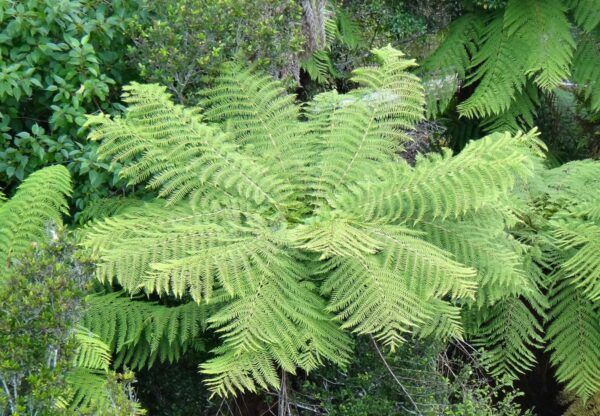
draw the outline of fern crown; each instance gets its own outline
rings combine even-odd
[[[133,349],[143,352],[143,360],[153,360],[160,348],[184,337],[183,347],[193,346],[190,335],[205,327],[222,338],[211,359],[200,366],[214,392],[221,395],[278,385],[277,368],[293,373],[299,368],[310,371],[327,360],[345,366],[351,346],[347,331],[371,335],[393,349],[409,336],[463,337],[460,304],[493,303],[504,296],[534,290],[518,263],[517,244],[501,242],[512,219],[510,191],[533,175],[539,151],[535,132],[516,135],[496,134],[472,143],[456,157],[449,152],[420,158],[414,168],[397,156],[411,131],[424,116],[424,92],[419,79],[409,71],[416,65],[390,46],[373,52],[378,64],[354,70],[352,79],[359,87],[349,93],[325,92],[302,108],[275,80],[232,63],[212,88],[202,92],[201,110],[176,106],[161,86],[132,84],[124,92],[128,109],[121,117],[93,116],[89,120],[102,157],[123,164],[122,175],[133,184],[143,183],[158,196],[154,202],[134,204],[86,229],[86,244],[99,255],[98,278],[117,283],[129,294],[152,294],[182,302],[184,309],[160,312],[156,324],[124,325],[128,316],[111,318],[105,329],[92,319],[85,324],[105,338],[126,362]],[[131,301],[131,317],[142,312],[144,302]],[[136,345],[127,344],[123,326],[140,342]],[[128,302],[127,298],[116,296],[110,302]],[[468,235],[475,229],[479,231],[475,240]],[[169,330],[159,322],[172,322]]]

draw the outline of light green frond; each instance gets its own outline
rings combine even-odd
[[[16,193],[10,200],[3,203],[0,207],[0,267],[9,267],[12,259],[17,258],[29,250],[32,244],[46,238],[48,225],[62,225],[62,216],[68,214],[68,206],[67,199],[72,191],[70,174],[65,167],[56,165],[33,172],[18,188]]]
[[[355,69],[350,79],[361,86],[348,94],[325,93],[325,98],[317,97],[315,104],[310,108],[309,115],[313,129],[320,135],[321,149],[318,153],[321,159],[314,185],[317,198],[327,198],[345,184],[353,182],[372,172],[369,168],[374,161],[386,162],[396,159],[396,152],[401,144],[410,140],[406,133],[406,129],[413,129],[417,122],[423,119],[424,97],[423,88],[418,78],[406,70],[416,65],[413,60],[404,59],[402,53],[390,47],[386,47],[373,52],[380,65]]]
[[[277,174],[266,165],[238,152],[238,146],[231,141],[229,136],[216,127],[204,124],[199,116],[192,111],[172,103],[164,88],[154,85],[133,84],[125,89],[124,101],[130,104],[128,111],[124,116],[111,119],[105,116],[90,117],[87,124],[95,128],[90,136],[93,140],[102,140],[98,152],[101,157],[125,164],[119,173],[133,184],[147,182],[150,189],[159,189],[159,196],[167,198],[170,203],[175,203],[195,193],[200,193],[211,199],[224,199],[224,206],[228,202],[231,192],[240,199],[256,205],[267,203],[282,213],[286,210],[285,205],[294,202],[293,188],[282,175]]]
[[[448,251],[454,256],[455,260],[465,265],[475,268],[477,272],[476,281],[478,285],[478,292],[476,298],[477,304],[492,304],[508,294],[519,295],[529,287],[526,275],[522,268],[521,254],[518,250],[518,245],[507,233],[504,222],[495,209],[485,208],[470,216],[455,221],[433,222],[425,221],[417,226],[425,232],[423,238],[431,243]],[[473,222],[475,216],[481,220]]]
[[[418,328],[416,334],[422,338],[430,338],[443,340],[460,339],[464,339],[464,329],[462,324],[461,307],[440,299],[434,298],[430,300],[431,313],[430,320],[425,322],[422,326]]]
[[[203,372],[211,376],[208,383],[213,391],[219,393],[240,389],[236,381],[240,376],[249,381],[244,386],[252,391],[255,385],[265,387],[265,383],[271,386],[277,376],[269,371],[277,364],[290,373],[295,373],[297,366],[308,372],[323,364],[324,358],[341,366],[348,360],[350,342],[347,336],[324,310],[324,304],[310,285],[302,281],[301,266],[295,266],[284,259],[278,263],[263,264],[255,270],[258,286],[255,290],[235,297],[209,318],[210,326],[221,335],[224,344],[214,351],[219,355],[202,365]],[[230,361],[233,356],[241,360],[232,368]],[[221,355],[220,350],[228,352]]]
[[[330,218],[318,222],[298,226],[288,233],[290,239],[295,247],[322,254],[320,260],[324,260],[334,256],[355,257],[362,257],[379,252],[383,248],[383,243],[371,234],[368,226],[351,220],[340,218]]]
[[[76,327],[75,334],[76,341],[78,345],[74,359],[74,368],[67,373],[66,380],[69,390],[58,401],[58,408],[64,410],[69,409],[74,410],[104,403],[108,400],[106,388],[106,378],[111,362],[111,351],[107,344],[102,341],[97,334],[93,333],[86,327],[80,325]]]
[[[441,220],[462,215],[466,212],[494,204],[511,190],[519,179],[525,179],[533,175],[533,156],[527,152],[527,147],[537,147],[536,131],[524,135],[494,134],[468,144],[461,153],[453,157],[449,151],[440,156],[435,155],[418,160],[416,166],[412,168],[405,164],[386,165],[381,174],[383,179],[376,183],[360,182],[350,192],[340,195],[332,204],[337,208],[347,212],[351,212],[367,221],[380,220],[392,222],[416,223],[426,218]]]
[[[200,91],[203,98],[200,104],[203,108],[207,122],[220,123],[226,132],[232,135],[236,143],[240,144],[244,153],[261,157],[265,164],[275,164],[281,174],[288,174],[302,157],[300,150],[302,143],[298,129],[302,127],[298,122],[299,110],[295,102],[295,96],[287,93],[282,83],[273,79],[271,76],[238,64],[229,64],[224,67],[222,72],[216,79],[213,87]]]
[[[426,241],[420,235],[415,237],[414,232],[407,232],[400,227],[390,226],[380,229],[373,229],[372,233],[386,243],[385,247],[382,251],[383,266],[402,277],[408,288],[421,296],[442,298],[449,295],[452,299],[472,298],[477,286],[475,269],[468,267],[454,260],[453,255],[447,251]]]
[[[272,355],[269,350],[257,351],[247,351],[240,353],[236,353],[223,348],[223,352],[219,355],[201,364],[200,368],[203,373],[209,376],[207,383],[208,387],[217,395],[223,397],[234,396],[240,392],[256,392],[261,389],[277,389],[279,386],[279,378],[277,374],[277,366],[272,359]]]
[[[84,327],[81,326],[77,328],[75,335],[78,345],[75,361],[77,366],[90,369],[108,371],[111,361],[111,351],[108,345],[102,341],[98,335]]]
[[[81,211],[79,213],[79,222],[83,224],[92,221],[98,221],[111,216],[118,215],[124,212],[140,208],[143,204],[139,199],[131,197],[113,197],[109,198],[103,198],[92,202]]]
[[[280,250],[272,240],[266,237],[271,233],[261,224],[242,226],[240,218],[244,213],[234,209],[221,209],[213,212],[197,211],[186,205],[165,207],[155,204],[148,205],[144,213],[128,214],[107,219],[96,225],[87,235],[85,244],[96,253],[102,252],[102,257],[97,266],[97,275],[102,281],[115,281],[132,293],[142,290],[181,297],[189,292],[195,301],[200,302],[203,298],[210,299],[213,289],[218,285],[224,287],[230,294],[239,293],[245,285],[251,284],[246,273],[253,261],[262,261]]]
[[[342,328],[352,328],[357,334],[371,334],[386,345],[393,349],[403,342],[406,336],[411,333],[419,326],[430,319],[431,308],[428,302],[429,296],[411,290],[402,275],[384,265],[382,258],[373,256],[364,260],[351,258],[334,258],[328,261],[328,273],[321,292],[330,296],[329,310],[334,311],[343,323]]]
[[[565,383],[567,390],[575,392],[584,400],[600,389],[600,315],[597,308],[568,278],[559,282],[550,292],[551,302],[550,323],[546,336],[551,363],[556,369],[556,376],[559,382]]]

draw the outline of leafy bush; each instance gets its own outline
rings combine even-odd
[[[157,82],[167,86],[180,103],[195,103],[198,98],[192,95],[216,75],[221,64],[235,57],[241,60],[254,62],[260,67],[266,69],[273,75],[291,82],[298,65],[297,55],[301,50],[304,41],[301,24],[302,10],[298,2],[291,0],[221,0],[208,2],[197,0],[158,0],[145,2],[150,18],[137,20],[134,30],[135,47],[133,51],[134,59],[146,81]]]
[[[75,249],[70,237],[60,228],[54,228],[49,231],[49,242],[35,243],[28,252],[13,261],[13,265],[2,277],[0,288],[0,301],[3,306],[0,312],[0,380],[2,387],[0,394],[0,413],[10,415],[27,414],[62,415],[69,414],[78,415],[93,414],[129,416],[143,413],[136,401],[130,384],[134,381],[131,371],[119,374],[109,371],[110,359],[110,349],[86,328],[76,327],[85,309],[85,294],[92,282],[93,265]]]
[[[98,111],[111,112],[118,108],[119,87],[134,75],[124,60],[127,42],[123,34],[128,19],[137,9],[137,0],[117,0],[109,2],[97,0],[9,0],[0,3],[0,59],[2,63],[0,74],[0,178],[9,189],[32,172],[48,164],[62,164],[68,167],[76,179],[75,204],[80,209],[91,199],[107,193],[107,188],[119,185],[117,176],[96,158],[96,145],[86,141],[86,133],[82,128],[87,113]]]
[[[67,386],[66,375],[70,369],[78,346],[72,335],[73,328],[82,312],[83,289],[91,276],[92,269],[71,257],[72,248],[66,248],[61,242],[48,245],[43,244],[20,259],[3,280],[3,284],[0,288],[0,302],[3,306],[0,313],[0,378],[3,388],[0,394],[0,408],[3,414],[57,414],[56,401],[64,392]]]

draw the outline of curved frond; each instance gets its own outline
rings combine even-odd
[[[138,298],[130,298],[122,292],[109,293],[93,295],[88,298],[88,308],[83,319],[84,324],[100,338],[115,355],[116,366],[124,365],[136,369],[152,366],[157,358],[162,362],[175,362],[190,348],[203,348],[199,338],[206,325],[207,305],[198,305],[192,302],[177,306],[170,307]]]
[[[453,157],[449,151],[440,156],[431,156],[427,159],[421,158],[413,169],[406,164],[386,165],[386,170],[380,174],[385,179],[375,182],[359,182],[350,192],[340,195],[333,204],[338,209],[353,213],[366,221],[381,220],[392,222],[416,223],[426,218],[441,220],[461,215],[469,211],[481,208],[489,204],[494,204],[514,187],[518,180],[530,177],[533,173],[533,151],[529,154],[528,148],[537,146],[535,141],[536,133],[533,131],[525,135],[494,134],[468,144],[461,153]]]
[[[547,331],[548,348],[552,365],[556,367],[556,376],[559,382],[565,383],[568,390],[576,392],[579,396],[585,399],[600,389],[600,315],[597,307],[568,279],[563,279],[551,291],[551,301],[550,324]]]
[[[461,115],[471,118],[478,117],[482,118],[502,113],[508,110],[514,98],[523,88],[526,81],[524,56],[518,55],[529,49],[520,36],[510,36],[509,31],[504,25],[502,15],[497,13],[486,24],[486,29],[482,36],[482,45],[472,59],[471,67],[474,71],[470,77],[467,85],[478,83],[477,87],[472,95],[457,107]]]
[[[0,267],[9,267],[11,260],[17,258],[25,253],[30,248],[32,244],[46,237],[48,225],[61,225],[63,215],[68,215],[68,205],[67,198],[71,195],[72,187],[70,174],[65,167],[57,165],[41,169],[33,173],[19,186],[15,195],[9,200],[0,205]]]

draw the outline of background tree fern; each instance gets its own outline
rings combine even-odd
[[[451,24],[444,42],[424,63],[422,73],[434,84],[445,88],[433,88],[428,101],[429,112],[434,116],[456,109],[459,115],[478,120],[486,131],[514,131],[534,126],[533,116],[539,106],[536,96],[543,94],[551,95],[571,80],[582,96],[588,99],[589,108],[594,112],[600,111],[600,107],[595,86],[600,79],[596,63],[600,59],[599,40],[596,30],[600,19],[595,1],[549,0],[508,0],[505,7],[482,13],[467,13]],[[452,95],[459,91],[460,101],[452,99]]]
[[[143,183],[159,192],[157,199],[88,226],[85,243],[99,258],[97,273],[102,281],[119,284],[126,293],[100,295],[94,299],[96,314],[87,321],[112,347],[127,362],[152,362],[154,354],[168,360],[160,346],[179,342],[181,351],[198,337],[202,324],[221,338],[221,345],[213,350],[214,357],[201,365],[211,389],[219,395],[279,386],[278,368],[294,374],[299,367],[307,372],[328,361],[345,366],[352,345],[346,331],[371,335],[393,349],[409,335],[462,337],[461,306],[477,306],[478,292],[485,291],[483,304],[492,305],[500,299],[536,289],[518,268],[519,243],[498,244],[514,223],[512,189],[528,180],[538,166],[539,146],[535,132],[513,136],[501,133],[472,143],[457,157],[448,152],[419,159],[413,168],[396,154],[408,138],[407,131],[423,118],[425,97],[419,79],[407,71],[416,64],[391,47],[373,51],[379,64],[355,70],[352,79],[360,86],[349,93],[325,92],[301,109],[279,83],[251,70],[229,66],[213,88],[203,92],[202,112],[173,104],[162,86],[131,84],[124,97],[129,109],[120,117],[91,116],[92,138],[100,141],[100,156],[123,164],[122,175],[132,183]],[[136,294],[177,300],[180,306],[166,307],[127,297]],[[494,231],[470,236],[467,230],[482,225]],[[187,311],[207,311],[206,320],[194,321]],[[117,313],[109,312],[111,302],[130,303]],[[492,258],[498,248],[509,261],[499,262]],[[481,221],[474,212],[490,213]],[[141,323],[138,313],[153,319]],[[519,277],[517,284],[509,282],[508,276]]]

